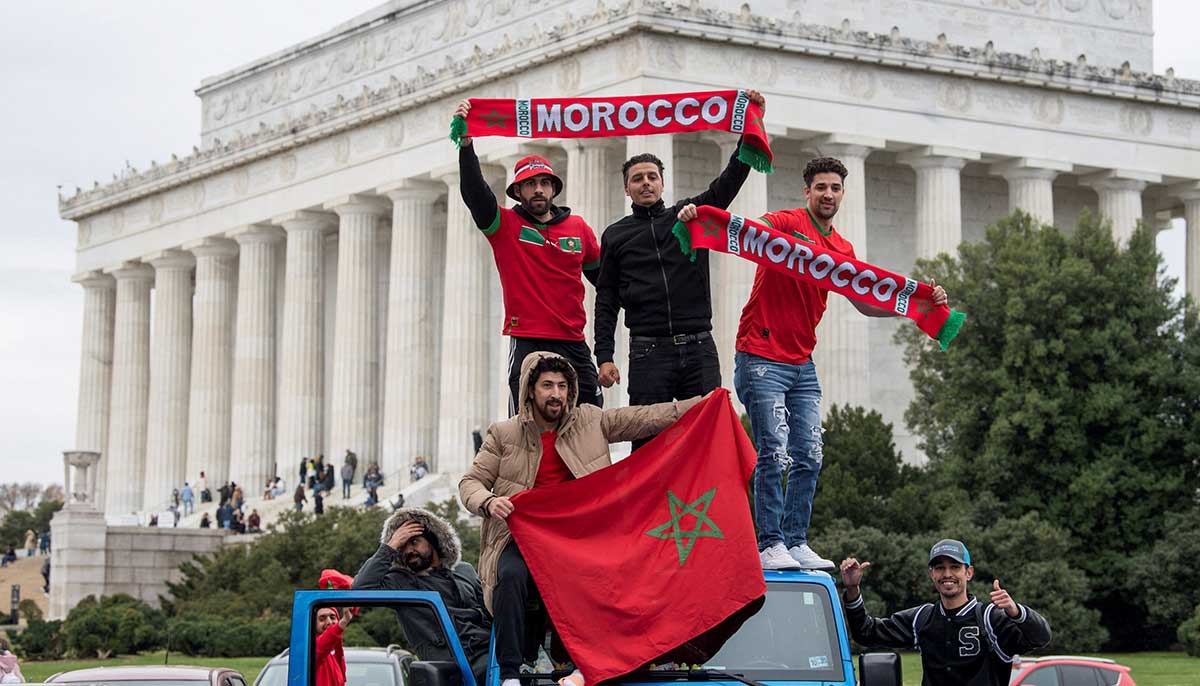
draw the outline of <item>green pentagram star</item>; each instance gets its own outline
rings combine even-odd
[[[765,127],[763,123],[763,120],[762,116],[755,116],[750,119],[751,123],[755,125],[759,131],[765,131]]]
[[[700,222],[700,226],[704,228],[704,236],[708,236],[717,235],[721,228],[722,228],[720,224],[711,219],[706,219]]]
[[[701,537],[710,537],[724,539],[722,532],[707,514],[717,489],[714,487],[692,502],[686,504],[669,489],[667,494],[671,520],[644,533],[652,537],[675,541],[681,567],[685,564],[697,539]],[[683,516],[694,515],[696,522],[691,530],[684,530],[680,527]],[[709,530],[703,530],[705,524],[709,526]]]
[[[916,309],[919,314],[927,314],[933,312],[933,306],[931,301],[922,299],[916,301]]]
[[[483,120],[487,123],[487,129],[496,126],[502,128],[507,128],[506,120],[511,116],[509,115],[502,115],[494,108],[490,113],[482,115]]]

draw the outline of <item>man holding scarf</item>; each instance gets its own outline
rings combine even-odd
[[[581,274],[595,285],[600,252],[593,229],[581,218],[572,214],[570,208],[553,205],[553,200],[563,191],[563,182],[543,156],[531,155],[516,162],[513,178],[505,193],[520,204],[512,209],[500,206],[483,176],[470,137],[463,136],[459,142],[460,191],[476,225],[490,242],[502,285],[505,310],[503,333],[510,336],[509,370],[510,414],[517,414],[519,366],[527,354],[541,350],[555,352],[568,360],[578,375],[580,387],[579,402],[601,406],[603,400],[597,385],[597,372],[583,332],[586,321]],[[472,104],[464,99],[455,111],[455,117],[467,118]]]
[[[702,250],[694,262],[681,253],[671,231],[680,207],[687,204],[708,205],[725,209],[732,203],[751,169],[735,152],[718,178],[703,193],[668,206],[662,200],[664,167],[662,160],[647,152],[633,156],[622,167],[625,192],[632,202],[632,213],[609,226],[602,235],[595,313],[595,342],[600,384],[608,388],[622,378],[614,362],[614,339],[618,312],[625,308],[625,322],[630,332],[629,391],[630,405],[646,405],[703,395],[721,385],[719,356],[711,334],[712,311],[707,250]],[[747,90],[748,99],[765,114],[765,99],[758,91]],[[651,437],[633,443],[635,449]]]
[[[754,478],[754,504],[760,559],[764,569],[835,569],[835,564],[812,550],[807,538],[813,499],[823,458],[822,428],[820,424],[821,390],[812,356],[816,341],[815,331],[826,309],[828,291],[759,265],[737,332],[734,381],[737,395],[747,410],[758,455]],[[837,253],[854,258],[854,248],[831,224],[843,198],[846,169],[839,160],[823,156],[809,161],[803,173],[807,207],[768,213],[758,220],[776,230]],[[863,315],[874,317],[898,316],[895,312],[847,298]],[[697,217],[696,206],[688,205],[677,214],[680,221],[689,222]],[[945,291],[934,282],[933,305],[946,305]]]

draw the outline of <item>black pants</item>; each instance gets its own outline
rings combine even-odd
[[[522,662],[532,662],[536,659],[538,647],[543,643],[548,628],[552,632],[550,655],[556,662],[568,662],[569,658],[560,640],[549,623],[548,615],[528,568],[515,542],[510,541],[498,560],[497,573],[497,584],[493,592],[493,623],[495,634],[496,657],[501,680],[519,677]]]
[[[720,365],[717,349],[710,333],[688,336],[688,341],[677,344],[669,338],[649,338],[634,336],[630,340],[629,379],[630,405],[646,405],[685,399],[705,394],[721,385]],[[635,450],[654,437],[633,441],[632,446]]]
[[[598,383],[597,371],[590,350],[585,341],[572,341],[538,338],[515,337],[510,337],[509,372],[510,400],[510,416],[515,416],[520,406],[519,389],[521,365],[528,354],[539,351],[553,352],[564,357],[576,371],[579,385],[579,393],[578,404],[591,404],[599,407],[603,407],[603,400]]]

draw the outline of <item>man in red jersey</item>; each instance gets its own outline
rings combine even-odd
[[[815,330],[825,311],[828,292],[760,265],[740,321],[736,341],[734,385],[738,396],[747,410],[758,455],[754,479],[754,505],[760,555],[764,569],[836,569],[833,562],[820,556],[808,546],[807,531],[811,517],[812,502],[824,454],[820,416],[821,389],[811,355],[816,344]],[[832,223],[843,199],[846,168],[839,160],[823,157],[810,160],[803,173],[807,203],[805,207],[768,213],[759,220],[775,229],[833,251],[854,257],[854,246],[837,232]],[[898,316],[892,311],[849,300],[863,315],[874,317]],[[685,206],[677,217],[686,222],[696,217],[695,206]],[[945,291],[934,283],[934,305],[947,303]]]
[[[513,178],[505,193],[520,204],[512,209],[500,206],[484,178],[470,137],[462,137],[459,158],[461,193],[474,221],[490,243],[501,281],[505,308],[503,332],[511,338],[509,358],[510,414],[517,414],[519,368],[526,355],[535,351],[552,351],[569,360],[579,379],[579,403],[603,405],[597,381],[597,372],[583,333],[585,322],[583,275],[594,285],[599,265],[599,247],[592,227],[566,207],[555,206],[552,201],[563,191],[563,182],[544,157],[530,155],[516,162]],[[472,105],[466,99],[459,104],[454,116],[466,117]]]

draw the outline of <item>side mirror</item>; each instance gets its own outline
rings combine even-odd
[[[463,680],[461,670],[455,662],[443,661],[414,661],[408,664],[408,674],[410,686],[462,686]]]
[[[867,653],[859,655],[859,681],[862,686],[901,686],[902,682],[901,662],[898,653]]]

